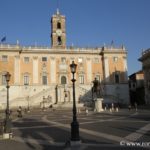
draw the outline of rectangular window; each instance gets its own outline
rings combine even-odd
[[[24,57],[24,61],[25,63],[29,63],[29,57]]]
[[[47,76],[42,76],[42,83],[43,85],[47,85]]]
[[[94,63],[99,63],[99,58],[94,58]]]
[[[3,62],[7,62],[8,60],[8,56],[6,55],[2,55],[2,60]]]
[[[62,57],[61,60],[62,63],[66,63],[66,58],[64,57]]]
[[[42,57],[42,61],[45,62],[47,61],[47,57]]]
[[[79,63],[82,63],[83,62],[83,58],[81,57],[79,57],[78,60]]]
[[[84,84],[84,75],[80,75],[79,78],[79,82],[80,84]]]
[[[6,85],[6,80],[5,75],[2,75],[2,85]]]
[[[72,61],[75,61],[75,58],[70,58],[70,63],[71,65]]]
[[[24,77],[24,85],[29,85],[29,77],[30,76],[26,75]]]
[[[116,62],[118,61],[118,57],[113,57],[113,61]]]

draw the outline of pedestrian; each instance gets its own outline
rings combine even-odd
[[[118,107],[117,106],[115,110],[116,110],[117,113],[118,111]]]
[[[112,108],[111,108],[113,112],[114,110],[114,103],[112,103]]]
[[[135,104],[134,104],[136,112],[137,112],[137,103],[135,101]]]
[[[18,113],[18,117],[22,118],[22,107],[20,105],[17,111]]]
[[[128,106],[129,111],[131,111],[131,105]]]
[[[86,115],[88,115],[88,109],[86,107],[86,111],[85,109],[86,112]]]

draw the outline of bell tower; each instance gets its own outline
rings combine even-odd
[[[65,16],[61,15],[58,9],[57,10],[56,14],[53,15],[51,19],[51,44],[52,48],[66,48],[66,31],[65,20]]]

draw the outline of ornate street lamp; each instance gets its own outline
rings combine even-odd
[[[9,86],[10,88],[9,83],[11,75],[8,71],[5,75],[7,86],[6,84],[7,92],[7,105],[5,113],[6,113],[6,117],[4,121],[4,133],[11,133],[11,121],[10,116],[9,103]]]
[[[72,72],[73,77],[71,81],[73,82],[73,122],[71,124],[71,141],[74,142],[80,142],[79,131],[79,125],[77,119],[76,112],[77,112],[76,108],[75,93],[75,81],[77,80],[74,79],[74,75],[76,72],[76,70],[77,66],[74,62],[73,60],[71,65],[70,63],[71,74]]]

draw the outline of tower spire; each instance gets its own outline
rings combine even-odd
[[[59,15],[60,14],[59,9],[58,7],[57,10],[56,14]]]
[[[60,14],[59,9],[59,0],[57,0],[57,10],[56,14],[59,15]]]

